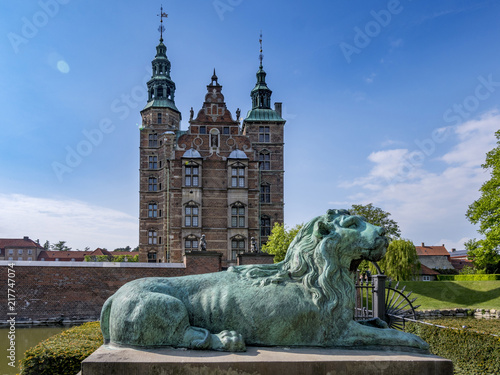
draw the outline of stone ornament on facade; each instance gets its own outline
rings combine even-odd
[[[352,216],[345,210],[328,210],[326,214],[315,218],[304,225],[291,244],[284,261],[274,264],[230,267],[226,272],[171,278],[144,278],[127,283],[105,302],[101,314],[101,327],[105,343],[139,347],[169,346],[183,348],[231,351],[246,351],[246,345],[271,346],[371,348],[378,347],[424,352],[428,352],[428,345],[415,335],[388,328],[386,323],[379,319],[357,322],[353,321],[355,302],[355,286],[352,273],[363,259],[377,262],[385,253],[388,243],[384,229],[368,224],[361,216]]]

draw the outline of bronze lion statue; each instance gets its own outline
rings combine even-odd
[[[369,224],[361,216],[352,216],[345,210],[329,210],[326,214],[318,217],[305,224],[290,245],[284,261],[270,265],[254,265],[231,267],[225,272],[170,278],[143,278],[125,284],[105,302],[101,314],[101,327],[105,342],[126,346],[145,347],[164,346],[231,351],[245,351],[246,345],[267,346],[295,346],[373,348],[382,346],[408,350],[427,351],[428,345],[417,336],[391,329],[379,319],[363,324],[354,321],[355,289],[352,272],[362,259],[378,261],[385,253],[388,242],[383,229]]]

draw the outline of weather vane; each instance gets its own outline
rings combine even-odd
[[[259,44],[260,42],[260,52],[259,56],[260,62],[260,66],[262,67],[263,56],[262,51],[263,53],[262,46],[262,29],[260,32]]]
[[[163,10],[162,5],[161,8],[160,14],[156,15],[159,16],[160,16],[161,22],[159,27],[158,30],[160,33],[160,41],[164,41],[163,40],[162,34],[164,30],[165,32],[165,28],[163,25],[163,17],[167,18],[168,16],[168,14],[164,13]]]

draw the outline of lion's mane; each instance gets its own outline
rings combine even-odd
[[[344,215],[349,215],[348,210],[329,210],[326,215],[320,216],[306,223],[300,230],[288,248],[285,259],[279,263],[264,265],[251,265],[231,267],[228,271],[238,273],[243,277],[253,281],[254,285],[264,286],[273,283],[301,282],[311,295],[314,303],[323,312],[330,314],[339,306],[341,300],[344,305],[348,304],[354,294],[354,285],[348,268],[343,267],[340,259],[342,255],[341,236],[335,232],[334,227],[331,223]],[[325,236],[317,236],[318,222],[329,223],[329,234]]]

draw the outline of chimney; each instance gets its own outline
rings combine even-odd
[[[452,253],[456,251],[456,248],[452,248],[451,251]]]
[[[424,247],[425,245],[423,241],[421,244],[421,247]]]
[[[29,241],[29,237],[28,236],[24,236],[24,238],[22,238],[26,241]]]
[[[275,110],[281,118],[282,114],[282,103],[280,102],[276,102],[274,103],[275,107]]]
[[[445,247],[445,244],[442,244],[442,247]]]

